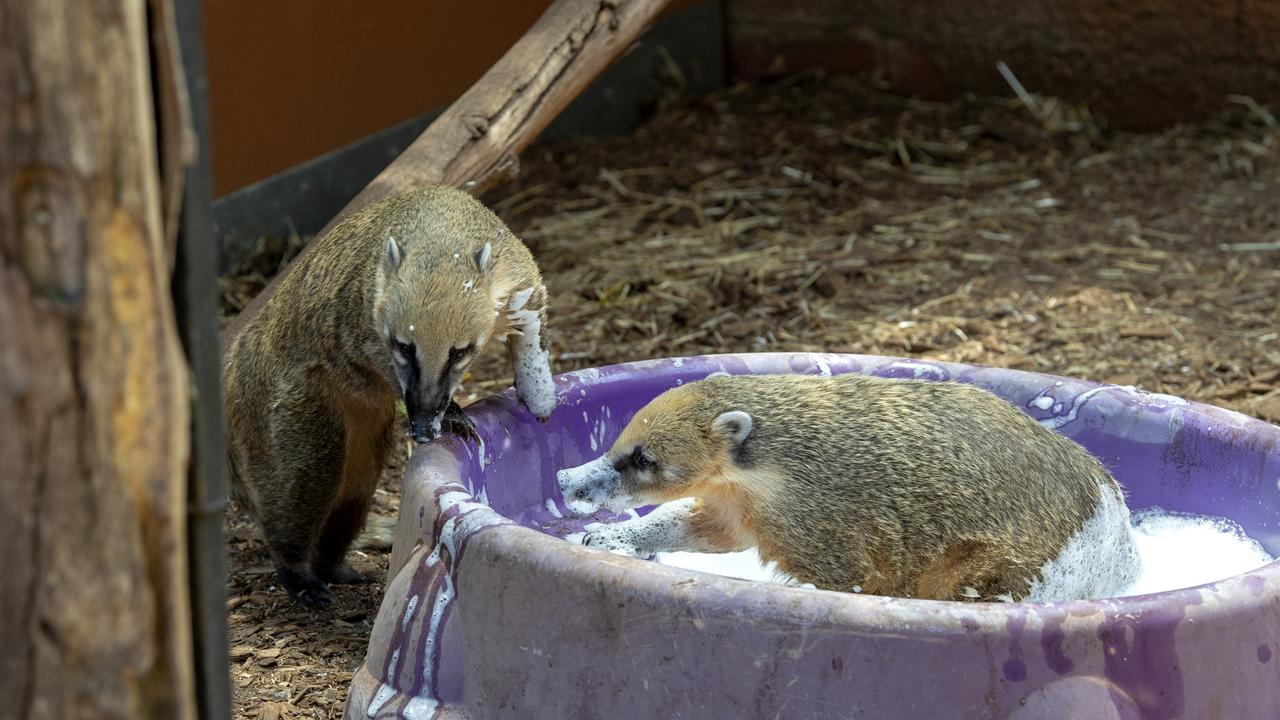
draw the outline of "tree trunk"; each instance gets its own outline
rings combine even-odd
[[[190,624],[185,549],[185,484],[189,447],[189,380],[177,339],[169,287],[169,257],[163,233],[145,1],[0,0],[0,429],[0,542],[9,563],[0,595],[0,718],[189,718],[193,716]]]

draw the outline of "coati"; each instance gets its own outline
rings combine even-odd
[[[602,458],[557,474],[560,487],[570,509],[584,514],[603,504],[614,510],[668,502],[646,516],[598,528],[585,537],[586,544],[648,556],[660,551],[728,552],[758,546],[760,555],[799,581],[824,589],[926,599],[992,599],[1045,601],[1109,596],[1136,579],[1139,561],[1121,488],[1104,467],[1082,447],[1044,427],[1008,403],[983,390],[959,383],[879,378],[850,374],[835,376],[716,376],[668,390],[639,411]]]
[[[421,443],[435,438],[446,421],[463,430],[470,426],[452,397],[469,363],[488,341],[509,338],[518,396],[535,416],[546,419],[556,404],[543,331],[547,295],[532,254],[495,215],[467,193],[446,187],[428,187],[383,200],[348,218],[317,242],[230,346],[223,369],[228,450],[234,497],[258,520],[284,589],[309,605],[326,606],[334,599],[326,584],[368,581],[345,564],[345,553],[365,521],[371,497],[394,442],[396,399],[406,402],[411,437]]]

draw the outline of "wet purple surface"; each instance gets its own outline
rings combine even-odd
[[[506,393],[468,408],[483,443],[473,448],[445,439],[416,452],[407,475],[393,571],[365,664],[352,684],[347,717],[429,717],[445,708],[475,717],[891,717],[1068,717],[1053,709],[1106,702],[1097,717],[1272,717],[1280,705],[1280,664],[1269,661],[1280,634],[1280,571],[1276,564],[1212,585],[1143,597],[1046,605],[943,603],[821,592],[727,579],[596,552],[555,539],[603,517],[567,520],[554,472],[601,455],[632,414],[662,390],[715,373],[848,373],[967,382],[989,389],[1096,454],[1128,489],[1130,506],[1230,517],[1274,555],[1280,553],[1280,428],[1227,411],[1166,396],[1040,374],[914,360],[848,355],[762,354],[669,359],[578,371],[557,378],[559,406],[548,422],[538,423]]]

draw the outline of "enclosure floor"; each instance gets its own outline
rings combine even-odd
[[[976,98],[945,105],[908,101],[883,93],[870,82],[810,75],[765,86],[736,87],[709,98],[671,104],[631,136],[536,146],[524,154],[522,179],[485,198],[536,253],[550,292],[555,371],[651,357],[719,352],[814,350],[900,355],[1028,369],[1144,387],[1280,421],[1280,165],[1276,164],[1280,130],[1267,112],[1230,102],[1219,121],[1144,135],[1105,132],[1090,116],[1041,97],[1037,117],[1015,101]],[[232,674],[238,718],[339,718],[350,674],[360,665],[382,587],[338,588],[335,608],[314,614],[293,605],[275,585],[258,533],[234,513],[229,517]],[[224,285],[224,311],[235,312],[297,244],[276,241]],[[500,351],[478,361],[466,393],[473,399],[510,384],[510,372]],[[376,510],[394,515],[400,462],[385,477]],[[372,552],[357,562],[385,569],[386,555]],[[1270,243],[1276,250],[1251,249],[1242,243]]]

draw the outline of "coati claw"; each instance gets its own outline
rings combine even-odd
[[[585,546],[592,547],[621,555],[641,557],[642,555],[638,547],[619,540],[606,531],[599,530],[586,533],[581,542]]]
[[[334,595],[320,578],[308,568],[287,567],[278,569],[277,575],[282,587],[295,599],[301,604],[316,609],[324,609],[331,605],[335,599]]]
[[[466,440],[478,440],[479,438],[471,419],[456,402],[451,401],[444,414],[442,425],[448,431]]]
[[[324,587],[320,587],[304,591],[296,596],[297,599],[300,603],[318,610],[325,609],[331,606],[335,600],[335,597],[331,591]]]

